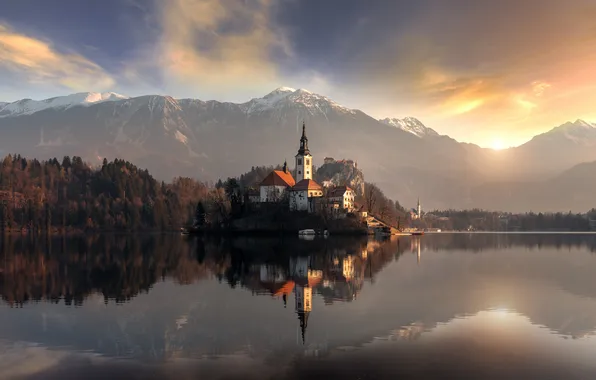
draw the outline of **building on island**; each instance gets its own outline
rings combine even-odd
[[[330,205],[335,209],[342,209],[348,212],[354,212],[354,205],[355,193],[350,187],[346,186],[340,186],[334,188],[329,191],[327,195]]]
[[[287,168],[287,164],[285,162],[282,170],[274,170],[260,183],[260,202],[264,203],[267,202],[278,202],[284,199],[287,190],[295,185],[294,179]]]
[[[316,199],[323,196],[323,188],[312,179],[304,179],[296,184],[295,186],[290,189],[290,210],[295,211],[301,211],[316,212]]]
[[[313,157],[309,150],[305,124],[303,123],[302,133],[299,148],[295,158],[295,167],[293,177],[285,162],[282,170],[274,170],[262,181],[259,187],[259,203],[266,203],[288,201],[290,211],[300,211],[315,212],[320,205],[330,205],[334,208],[350,212],[354,211],[354,191],[346,186],[338,187],[329,189],[330,198],[325,196],[324,187],[313,180]],[[327,157],[324,162],[335,162],[333,158]]]

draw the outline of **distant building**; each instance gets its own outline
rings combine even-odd
[[[324,164],[331,164],[335,162],[335,159],[331,157],[325,157],[324,160]]]
[[[416,208],[411,210],[410,213],[410,215],[411,219],[415,220],[423,218],[422,217],[422,212],[420,200],[418,197],[417,207]]]

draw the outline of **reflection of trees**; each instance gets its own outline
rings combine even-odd
[[[421,239],[421,243],[425,249],[429,249],[434,251],[455,250],[462,250],[478,252],[488,249],[504,249],[516,247],[522,247],[532,249],[540,249],[544,247],[553,247],[557,249],[569,249],[573,248],[577,249],[586,248],[592,252],[596,252],[596,235],[582,234],[535,234],[529,233],[517,234],[513,233],[509,234],[478,233],[466,234],[467,233],[459,234],[437,234],[425,236]]]
[[[56,303],[63,299],[66,304],[80,305],[86,297],[92,293],[102,293],[106,301],[113,300],[119,303],[128,300],[142,292],[148,292],[152,285],[166,277],[172,277],[177,283],[186,284],[191,283],[207,276],[210,272],[209,264],[201,264],[188,243],[173,235],[156,235],[143,237],[123,236],[106,236],[43,240],[38,242],[27,238],[4,238],[0,261],[0,292],[3,300],[12,305],[21,305],[27,302],[44,300]],[[217,262],[213,262],[213,269],[217,269]],[[210,248],[201,245],[203,251]]]
[[[42,301],[79,305],[91,294],[102,294],[106,303],[110,301],[124,302],[143,292],[149,292],[154,284],[169,278],[180,284],[188,284],[213,276],[232,287],[242,286],[258,291],[276,291],[275,287],[260,283],[257,270],[262,265],[270,265],[288,274],[290,257],[309,257],[312,269],[320,271],[326,281],[320,283],[317,290],[328,303],[338,300],[351,300],[362,288],[364,279],[370,279],[392,260],[399,250],[395,242],[370,242],[365,239],[316,239],[312,241],[303,241],[296,239],[252,239],[218,240],[182,239],[176,235],[104,235],[70,238],[58,238],[34,240],[27,237],[6,237],[0,239],[0,295],[7,304],[19,306],[32,301]],[[342,272],[341,263],[350,258],[352,273],[346,278]]]

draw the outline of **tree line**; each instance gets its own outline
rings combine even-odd
[[[128,161],[118,159],[108,162],[105,158],[100,166],[94,167],[86,163],[79,157],[65,157],[60,161],[56,158],[45,161],[24,158],[19,155],[7,155],[0,163],[0,230],[48,231],[53,230],[126,230],[151,229],[161,230],[176,229],[193,219],[197,202],[203,202],[207,207],[222,201],[223,194],[205,183],[188,178],[176,178],[170,183],[160,182],[153,178],[147,170],[140,169]]]
[[[536,213],[532,212],[515,214],[481,210],[480,208],[471,210],[453,210],[433,211],[425,215],[423,219],[415,222],[422,227],[430,227],[441,228],[445,230],[498,231],[589,231],[596,226],[596,209],[585,213],[558,212],[554,213]]]

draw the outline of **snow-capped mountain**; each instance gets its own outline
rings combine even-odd
[[[306,123],[309,144],[316,165],[321,165],[324,157],[355,160],[369,182],[376,182],[387,195],[413,207],[419,195],[427,208],[460,208],[475,207],[493,209],[491,199],[473,191],[481,184],[512,180],[535,180],[553,177],[576,164],[596,160],[596,135],[594,125],[580,121],[564,125],[536,138],[520,147],[496,153],[471,144],[462,144],[425,126],[415,118],[377,120],[361,111],[347,108],[326,97],[304,90],[281,87],[266,95],[240,104],[192,99],[177,99],[167,96],[144,96],[129,98],[113,93],[102,94],[86,93],[39,101],[23,100],[5,105],[0,111],[0,153],[14,153],[42,159],[76,154],[92,164],[100,163],[103,158],[123,158],[150,170],[157,178],[167,180],[179,175],[215,180],[248,171],[252,166],[281,164],[286,160],[291,164],[299,143],[302,122]],[[535,196],[525,209],[539,210],[553,203]],[[586,200],[570,205],[568,209],[583,210],[587,205]]]
[[[559,143],[563,140],[574,143],[575,144],[593,146],[596,144],[596,124],[579,119],[574,122],[569,122],[554,128],[547,132],[536,136],[532,139],[530,143],[533,141],[553,141]]]
[[[261,98],[256,98],[240,106],[245,109],[247,114],[251,114],[274,110],[290,106],[296,107],[297,106],[303,107],[306,111],[312,115],[321,114],[325,115],[331,112],[337,112],[354,114],[356,111],[340,105],[328,98],[311,92],[304,89],[295,89],[288,87],[280,87]]]
[[[85,93],[78,93],[65,96],[56,97],[38,101],[30,99],[24,99],[11,103],[0,103],[0,117],[17,116],[31,114],[50,108],[65,109],[76,106],[86,106],[108,101],[117,101],[129,98],[126,96],[110,92],[103,93],[87,92]]]
[[[387,118],[379,120],[381,122],[387,125],[395,127],[402,130],[410,133],[418,137],[422,138],[432,136],[440,136],[435,130],[425,126],[421,121],[413,117],[406,117],[402,119],[394,118]]]

